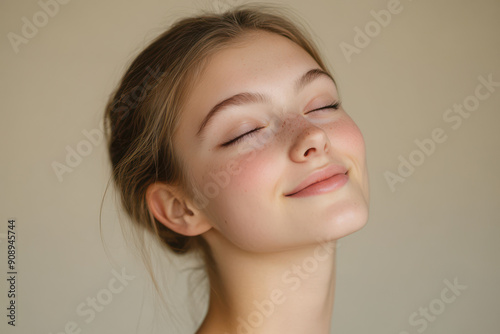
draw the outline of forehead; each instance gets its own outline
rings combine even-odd
[[[208,111],[213,106],[223,99],[233,95],[245,92],[263,93],[269,95],[278,95],[278,90],[290,85],[290,89],[298,77],[310,69],[319,66],[309,54],[297,44],[285,37],[273,33],[261,31],[247,33],[206,59],[201,69],[195,77],[187,97],[182,117],[192,125],[197,124]]]
[[[318,65],[310,55],[297,44],[285,37],[274,33],[263,31],[248,32],[208,58],[194,85],[193,94],[205,89],[228,88],[235,90],[239,88],[248,88],[253,79],[262,81],[278,73],[288,72],[301,63],[307,67]],[[229,83],[225,80],[231,79]]]

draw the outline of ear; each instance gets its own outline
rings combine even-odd
[[[172,186],[159,182],[149,185],[146,194],[146,199],[149,209],[157,220],[170,229],[180,234],[187,236],[193,236],[202,234],[212,228],[205,216],[199,211],[193,207],[193,210],[189,209],[180,191]]]

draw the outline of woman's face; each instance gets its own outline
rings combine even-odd
[[[331,78],[320,71],[320,67],[308,53],[291,41],[281,36],[265,32],[254,32],[247,35],[243,41],[221,51],[212,56],[190,92],[175,139],[175,148],[188,169],[196,195],[195,202],[213,227],[209,232],[214,233],[242,249],[259,252],[285,250],[324,240],[338,239],[363,227],[367,220],[369,195],[364,140],[357,126],[342,108],[323,108],[339,101],[337,90]],[[294,197],[288,194],[312,181],[309,176],[323,170],[329,172],[321,178],[335,174],[333,178],[298,193]],[[205,123],[208,114],[215,106],[216,110]],[[220,102],[232,97],[231,101]]]

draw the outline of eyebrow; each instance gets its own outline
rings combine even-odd
[[[221,111],[230,106],[234,106],[253,103],[260,103],[269,102],[269,97],[258,93],[243,92],[232,96],[216,104],[208,113],[203,120],[196,134],[196,137],[201,137],[210,120]],[[336,85],[335,81],[329,73],[321,69],[316,68],[308,71],[297,80],[295,84],[295,92],[297,93],[307,85],[319,77],[328,77]]]

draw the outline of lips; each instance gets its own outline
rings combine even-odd
[[[347,168],[340,165],[332,164],[318,171],[314,172],[310,175],[296,187],[284,196],[291,196],[303,194],[308,193],[318,193],[333,190],[336,186],[340,186],[344,184],[347,178],[348,170]],[[338,179],[339,180],[343,180],[344,182],[334,182]]]

